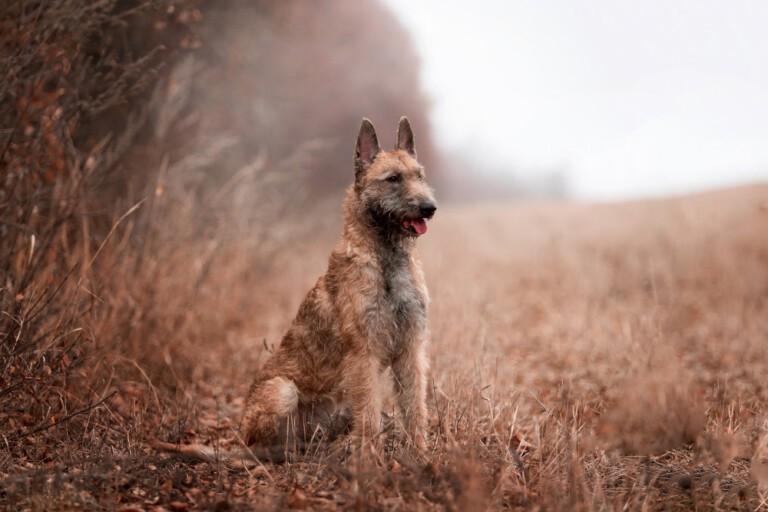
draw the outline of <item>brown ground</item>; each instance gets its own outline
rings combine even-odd
[[[523,204],[441,208],[420,245],[432,296],[433,364],[430,398],[430,454],[424,462],[405,457],[393,439],[382,454],[342,460],[320,447],[311,460],[239,469],[208,463],[191,464],[152,452],[145,443],[153,438],[227,444],[232,443],[250,373],[265,356],[264,345],[277,344],[303,295],[323,268],[338,227],[333,219],[316,239],[305,239],[278,258],[263,288],[251,291],[263,298],[260,312],[242,311],[243,320],[229,331],[213,334],[209,345],[184,347],[194,364],[188,375],[175,376],[183,392],[172,398],[143,379],[116,383],[117,394],[103,406],[114,416],[113,438],[100,434],[99,457],[70,465],[65,455],[15,461],[15,472],[3,474],[0,505],[9,509],[277,509],[446,510],[531,509],[759,510],[768,508],[755,478],[768,487],[768,453],[754,455],[768,428],[768,186],[757,186],[674,199],[620,204]],[[86,432],[61,452],[75,451],[98,441]]]

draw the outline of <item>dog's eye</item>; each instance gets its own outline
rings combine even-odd
[[[392,183],[396,183],[400,181],[400,176],[398,175],[392,175],[388,177],[387,176],[386,181]]]

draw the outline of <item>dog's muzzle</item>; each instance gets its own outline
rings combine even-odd
[[[429,201],[424,201],[419,204],[419,210],[422,217],[429,219],[433,216],[437,208],[436,203]]]

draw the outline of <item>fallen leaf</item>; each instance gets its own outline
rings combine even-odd
[[[290,508],[297,509],[305,509],[308,503],[308,501],[305,493],[301,488],[295,487],[288,497],[287,502]]]

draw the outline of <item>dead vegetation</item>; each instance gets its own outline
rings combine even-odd
[[[13,2],[2,7],[1,108],[0,151],[0,507],[8,509],[338,509],[421,510],[766,509],[768,416],[768,289],[767,188],[755,187],[672,200],[621,205],[534,204],[442,208],[420,243],[432,295],[433,367],[430,394],[430,454],[424,461],[407,458],[396,439],[387,437],[380,452],[344,459],[325,446],[287,462],[234,470],[223,464],[190,464],[155,453],[147,444],[152,439],[202,442],[224,448],[237,443],[237,426],[250,375],[281,337],[304,294],[321,271],[339,227],[340,192],[333,192],[327,208],[305,200],[323,179],[318,170],[351,160],[351,139],[361,115],[409,115],[422,134],[423,99],[417,94],[372,90],[373,79],[396,64],[404,84],[415,84],[415,61],[395,58],[408,46],[394,45],[384,67],[364,76],[342,74],[349,60],[361,61],[390,34],[381,11],[372,38],[345,50],[343,43],[360,35],[324,31],[335,15],[358,19],[365,8],[289,2],[279,9],[268,2],[166,3],[57,1],[44,4]],[[309,93],[296,82],[306,71],[316,81],[331,80],[317,63],[323,46],[347,56],[332,63],[334,86]],[[258,33],[259,48],[289,48],[312,26],[309,57],[246,51],[248,29]],[[334,105],[320,100],[347,81],[359,101]],[[352,178],[349,161],[330,178],[327,191]],[[295,110],[318,104],[304,124]],[[221,22],[239,28],[216,40]],[[245,69],[263,69],[263,74],[237,75]],[[220,76],[229,76],[232,89],[221,86]],[[215,55],[229,55],[229,65],[216,61]]]
[[[760,206],[768,192],[764,186],[681,199],[620,205],[546,205],[481,207],[445,213],[437,220],[425,243],[435,304],[432,314],[436,340],[446,340],[447,349],[436,348],[434,369],[438,389],[461,404],[473,404],[467,389],[481,390],[488,404],[475,414],[462,415],[476,438],[497,440],[480,445],[495,456],[485,463],[508,471],[503,480],[490,479],[500,505],[544,506],[552,509],[635,508],[756,508],[762,499],[749,475],[749,458],[766,430],[765,337],[767,250],[762,232],[768,220]]]

